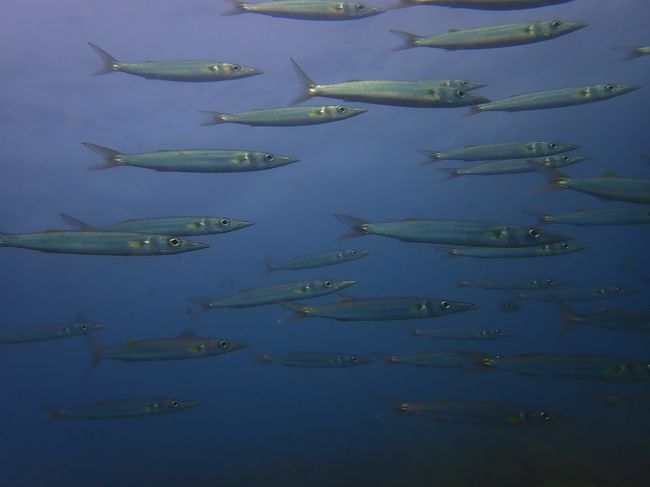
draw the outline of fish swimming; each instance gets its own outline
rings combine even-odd
[[[199,401],[171,398],[153,398],[149,399],[139,399],[104,401],[99,401],[79,406],[68,406],[42,405],[43,409],[50,413],[52,419],[85,419],[89,420],[112,419],[142,417],[178,412],[198,405]]]
[[[359,299],[344,297],[333,303],[317,305],[305,305],[297,303],[285,302],[278,303],[295,312],[292,318],[311,317],[320,317],[329,318],[340,321],[372,321],[418,319],[442,316],[453,313],[478,309],[476,305],[469,303],[458,302],[445,299],[421,297],[390,297]]]
[[[465,279],[458,282],[459,286],[464,287],[475,287],[485,289],[511,290],[512,289],[548,289],[566,285],[567,282],[559,279],[538,277],[491,277],[480,279]]]
[[[511,337],[515,333],[499,328],[494,329],[481,327],[438,327],[422,329],[413,329],[412,334],[418,336],[424,336],[438,339],[455,340],[492,340]]]
[[[359,366],[375,362],[374,358],[349,353],[327,352],[286,352],[275,354],[256,354],[257,358],[262,362],[268,362],[293,367],[318,368],[339,368]]]
[[[606,100],[638,90],[641,86],[624,85],[612,83],[605,83],[571,87],[514,95],[504,99],[478,104],[471,109],[470,115],[489,111],[498,111],[515,112],[567,107]]]
[[[567,224],[579,226],[604,225],[621,225],[644,224],[650,223],[650,207],[634,207],[632,208],[587,209],[580,209],[572,212],[556,215],[550,215],[538,212],[532,213],[537,218],[540,223]]]
[[[482,161],[520,159],[529,159],[542,158],[559,154],[580,148],[579,145],[553,141],[525,141],[521,142],[511,142],[481,145],[467,145],[461,148],[447,151],[427,150],[416,151],[430,158],[430,162],[445,160]]]
[[[499,160],[483,162],[476,165],[465,168],[439,168],[439,170],[447,174],[447,179],[452,179],[461,176],[470,176],[474,175],[481,176],[515,174],[531,172],[535,172],[535,168],[532,164],[541,164],[548,167],[559,168],[571,165],[588,160],[588,157],[567,155],[562,153],[562,155],[550,156],[532,159],[517,159]]]
[[[291,58],[292,63],[302,85],[303,91],[291,104],[296,104],[315,96],[319,96],[338,99],[384,105],[426,108],[452,108],[473,105],[487,101],[486,98],[472,94],[469,89],[456,88],[451,80],[447,81],[424,80],[420,81],[374,80],[355,80],[339,83],[321,85],[313,81],[295,60]],[[297,0],[287,0],[292,2]]]
[[[623,48],[628,53],[624,60],[628,60],[635,59],[649,55],[650,55],[650,46],[641,46],[637,47]]]
[[[201,306],[199,312],[203,312],[218,308],[231,307],[239,308],[272,304],[282,301],[305,299],[327,295],[345,289],[358,281],[349,280],[317,279],[313,280],[296,281],[257,288],[241,290],[232,295],[220,298],[202,297],[193,297],[187,298],[188,302]]]
[[[488,247],[525,247],[538,246],[542,244],[570,240],[570,238],[559,234],[542,232],[538,228],[514,224],[477,221],[455,220],[434,220],[410,218],[396,221],[380,222],[373,222],[342,214],[334,214],[338,220],[352,228],[353,232],[348,236],[358,236],[368,234],[378,235],[393,238],[407,242],[466,245]]]
[[[552,256],[563,255],[578,251],[585,250],[590,247],[577,244],[570,241],[563,241],[561,242],[530,247],[512,247],[508,248],[488,247],[457,247],[433,246],[438,250],[445,253],[447,257],[457,257],[459,256],[492,259],[490,258],[520,258]]]
[[[242,124],[252,126],[281,127],[290,126],[305,126],[339,121],[365,113],[367,109],[343,105],[321,105],[317,106],[300,106],[264,109],[258,109],[236,113],[225,113],[213,111],[201,111],[211,118],[207,121],[201,124],[205,126],[229,123]]]
[[[402,364],[423,367],[446,368],[464,368],[469,369],[473,367],[475,361],[485,356],[485,354],[470,352],[462,352],[453,351],[449,352],[441,351],[425,351],[399,355],[393,354],[384,356],[385,361],[390,364]]]
[[[488,49],[523,45],[545,41],[565,35],[586,27],[587,23],[554,19],[556,20],[494,25],[470,29],[452,29],[445,33],[422,36],[394,29],[389,30],[403,39],[406,44],[394,50],[400,50],[418,47],[438,48],[448,50]]]
[[[208,248],[207,244],[200,243],[173,236],[125,232],[81,231],[63,231],[54,230],[38,233],[14,234],[0,234],[0,247],[10,247],[36,250],[49,253],[59,253],[93,255],[112,255],[135,256],[161,255],[176,254]]]
[[[347,262],[361,258],[371,254],[371,250],[353,249],[345,249],[343,250],[329,251],[310,254],[293,258],[287,261],[279,263],[267,263],[265,266],[268,272],[279,270],[296,270],[321,267],[331,265]]]
[[[0,343],[22,343],[57,339],[75,336],[83,336],[97,331],[106,327],[106,324],[90,323],[83,317],[79,316],[75,322],[53,325],[23,327],[0,331]]]
[[[105,158],[103,162],[88,169],[93,170],[105,169],[121,166],[132,166],[162,171],[213,173],[225,173],[254,171],[271,169],[300,161],[293,157],[258,151],[217,149],[207,150],[162,150],[154,152],[124,154],[108,148],[83,141],[83,145]]]
[[[400,8],[419,5],[441,6],[453,8],[461,8],[483,10],[510,10],[529,9],[556,5],[570,2],[571,0],[400,0],[399,4],[391,8]]]
[[[587,287],[564,287],[556,289],[551,289],[528,291],[522,291],[515,293],[515,297],[522,300],[529,300],[552,301],[559,300],[563,301],[584,300],[594,300],[614,298],[629,295],[637,292],[634,289],[621,286],[591,286]]]
[[[235,7],[222,15],[235,15],[248,12],[256,13],[276,17],[304,20],[329,21],[339,21],[360,19],[381,14],[385,11],[360,1],[322,0],[275,0],[252,3],[247,3],[241,0],[228,0]]]
[[[121,72],[146,78],[170,81],[191,82],[208,82],[230,80],[248,77],[261,74],[261,71],[256,68],[233,63],[210,60],[185,60],[151,61],[128,63],[118,61],[105,51],[94,44],[89,43],[90,47],[98,54],[103,63],[102,67],[93,74],[98,75],[115,72]]]
[[[605,309],[589,312],[584,312],[580,313],[573,310],[562,301],[555,300],[561,310],[564,323],[564,331],[568,331],[577,324],[589,324],[603,328],[613,330],[622,330],[642,332],[650,332],[650,309]]]

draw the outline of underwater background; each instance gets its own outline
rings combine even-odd
[[[561,315],[552,302],[522,301],[519,313],[505,313],[500,306],[512,293],[457,287],[457,280],[493,276],[548,276],[578,285],[618,285],[636,288],[638,293],[609,301],[571,305],[578,309],[648,307],[648,229],[644,226],[552,227],[591,248],[581,253],[537,259],[443,259],[433,247],[370,236],[340,241],[347,228],[331,216],[339,212],[379,221],[410,217],[470,219],[535,224],[528,211],[559,213],[581,208],[626,206],[567,191],[534,192],[547,182],[537,173],[447,180],[436,168],[468,165],[463,163],[424,165],[416,149],[447,150],[465,145],[524,140],[555,140],[580,144],[591,160],[566,170],[575,177],[589,177],[607,169],[623,176],[648,178],[650,166],[639,154],[650,152],[648,58],[626,61],[620,47],[649,44],[650,5],[641,0],[579,0],[544,9],[492,12],[420,6],[348,22],[311,22],[246,14],[224,18],[229,3],[209,1],[5,1],[0,18],[0,142],[0,232],[17,233],[65,227],[60,211],[97,225],[133,218],[178,215],[222,215],[255,223],[242,231],[193,239],[211,244],[209,249],[175,256],[127,257],[60,255],[5,248],[0,250],[2,328],[70,321],[79,313],[109,326],[94,336],[108,346],[130,338],[172,337],[189,327],[201,334],[253,342],[247,351],[198,360],[125,364],[105,360],[89,375],[90,352],[82,337],[0,348],[0,404],[2,485],[183,486],[643,486],[650,480],[649,414],[633,405],[603,408],[600,397],[646,392],[647,384],[531,378],[499,372],[410,367],[383,363],[340,369],[292,368],[260,363],[248,353],[323,350],[371,354],[460,349],[492,353],[559,352],[608,354],[648,359],[649,335],[584,326],[562,335]],[[230,125],[200,127],[200,110],[231,112],[286,105],[302,90],[288,57],[294,57],[316,82],[329,83],[352,79],[469,79],[489,83],[479,92],[493,99],[529,91],[608,81],[643,86],[632,94],[600,103],[545,111],[481,114],[464,119],[468,109],[420,109],[349,103],[369,111],[347,121],[306,127],[264,128]],[[217,310],[190,319],[186,296],[221,296],[240,289],[310,278],[357,279],[352,296],[432,296],[476,303],[479,311],[422,321],[342,323],[318,318],[277,323],[290,312],[278,305]],[[101,159],[81,145],[85,140],[126,152],[189,148],[244,148],[294,155],[301,162],[272,170],[237,174],[164,173],[135,168],[86,171]],[[576,417],[576,422],[540,429],[511,429],[447,423],[387,413],[384,396],[423,401],[439,398],[494,400],[545,407]],[[426,33],[484,25],[558,17],[587,22],[590,27],[549,42],[501,49],[451,52],[422,48],[391,53],[402,42],[387,29]],[[258,67],[262,76],[215,83],[171,83],[126,75],[90,76],[101,64],[87,42],[91,41],[121,60],[213,58]],[[79,404],[100,400],[158,396],[197,399],[201,405],[176,415],[107,421],[46,421],[40,404]],[[345,246],[372,249],[373,255],[344,265],[265,275],[262,263]],[[448,342],[410,335],[412,327],[459,324],[508,328],[517,336],[492,342]],[[320,97],[312,103],[337,103]]]

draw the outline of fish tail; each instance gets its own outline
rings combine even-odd
[[[431,163],[445,159],[443,151],[438,151],[422,149],[418,149],[416,152],[429,158],[421,164],[427,164]]]
[[[121,164],[116,159],[121,155],[119,152],[109,148],[95,144],[87,142],[81,142],[84,146],[103,157],[105,159],[102,163],[92,166],[87,169],[91,170],[95,170],[106,169],[114,167]]]
[[[391,408],[389,410],[380,412],[376,414],[376,418],[380,418],[387,415],[399,414],[400,415],[408,414],[408,412],[404,410],[404,401],[400,400],[396,398],[385,396],[381,396],[377,398]]]
[[[93,75],[101,75],[111,73],[120,70],[119,61],[118,61],[104,50],[94,44],[89,42],[89,46],[98,54],[103,64],[101,68],[94,72]]]
[[[293,99],[290,103],[290,105],[295,105],[300,103],[314,96],[311,91],[317,84],[312,80],[298,63],[292,58],[290,58],[293,65],[295,71],[300,81],[303,92]]]
[[[228,122],[227,118],[230,114],[214,111],[203,110],[199,112],[205,114],[208,116],[201,124],[201,126],[207,126],[221,124]]]
[[[49,417],[45,419],[50,420],[62,418],[63,417],[62,413],[62,409],[60,406],[48,404],[41,404],[40,406],[42,410],[49,414]]]
[[[482,112],[483,112],[483,110],[480,105],[476,105],[471,107],[469,112],[464,113],[462,116],[464,118],[478,114]]]
[[[270,355],[266,353],[250,352],[248,353],[253,357],[260,363],[270,363]]]
[[[442,253],[440,259],[441,260],[447,260],[451,258],[456,256],[457,254],[455,253],[453,248],[439,245],[433,245],[432,247],[436,250]]]
[[[239,0],[226,0],[231,4],[232,8],[222,13],[222,16],[229,16],[238,15],[247,12],[247,6],[243,1]]]
[[[539,212],[525,210],[524,213],[529,215],[535,217],[539,223],[547,224],[550,223],[549,217],[543,213]]]
[[[416,47],[415,40],[420,36],[407,32],[395,29],[389,29],[389,33],[390,32],[400,37],[404,41],[403,45],[392,49],[392,51],[397,51],[404,50]]]
[[[278,319],[278,323],[298,320],[309,316],[308,310],[309,306],[285,301],[281,301],[276,304],[278,304],[295,312],[294,314]]]
[[[447,175],[441,180],[445,181],[454,179],[462,175],[459,169],[457,168],[438,168],[439,171],[444,173]]]
[[[560,182],[567,177],[564,173],[556,169],[545,166],[534,161],[529,161],[532,167],[548,179],[549,184],[538,188],[532,191],[535,193],[546,192],[562,188]]]
[[[613,49],[620,50],[621,50],[625,52],[625,56],[620,59],[620,61],[624,61],[636,59],[643,56],[643,54],[639,51],[638,47],[617,47]]]
[[[84,334],[84,338],[89,346],[91,354],[91,361],[89,365],[86,370],[86,373],[89,373],[98,365],[102,358],[102,354],[103,350],[101,346],[98,341],[97,341],[88,334]]]
[[[91,225],[69,215],[64,213],[60,213],[61,218],[65,221],[68,225],[77,230],[90,230],[96,228]],[[79,321],[84,321],[83,319]]]
[[[563,322],[562,332],[566,333],[572,329],[574,325],[580,321],[580,315],[576,312],[565,303],[559,299],[551,293],[546,294],[556,303],[560,310]]]
[[[186,300],[187,302],[198,305],[200,309],[194,309],[188,308],[188,315],[193,316],[204,313],[214,308],[213,299],[208,297],[187,297]]]
[[[369,233],[364,229],[364,225],[366,225],[370,222],[356,217],[342,214],[334,214],[333,216],[343,223],[347,225],[351,228],[351,231],[346,233],[342,234],[340,238],[353,238],[358,237]]]
[[[266,275],[270,274],[279,269],[279,267],[275,264],[265,262],[261,264],[264,266],[264,274]]]

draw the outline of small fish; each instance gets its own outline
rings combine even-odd
[[[201,124],[205,126],[227,123],[233,123],[254,126],[280,127],[289,126],[304,126],[339,121],[365,113],[366,109],[343,105],[321,105],[319,106],[303,106],[262,109],[257,109],[249,111],[236,113],[225,113],[213,111],[201,111],[211,118],[207,121]]]
[[[650,55],[650,46],[641,46],[639,47],[629,47],[621,48],[627,52],[626,57],[622,60],[630,60],[635,59],[649,55]]]
[[[360,1],[322,0],[276,0],[253,3],[246,3],[241,0],[228,0],[235,7],[222,15],[235,15],[250,12],[276,17],[305,20],[328,21],[339,21],[360,19],[381,14],[385,11]]]
[[[50,253],[59,253],[93,255],[113,255],[136,256],[161,255],[175,254],[204,249],[209,245],[179,238],[175,236],[157,235],[149,235],[141,233],[125,232],[79,231],[62,231],[54,230],[38,233],[16,234],[0,234],[0,247],[11,247],[35,250]]]
[[[555,301],[560,308],[564,324],[564,332],[568,331],[578,324],[589,324],[603,328],[613,330],[624,330],[642,332],[650,332],[650,309],[603,309],[591,312],[580,313],[573,310],[562,301],[556,299]]]
[[[558,289],[527,291],[514,293],[517,298],[523,300],[531,300],[552,301],[559,300],[563,301],[607,299],[629,295],[638,292],[634,289],[620,286],[591,286],[587,287],[563,287]]]
[[[447,368],[464,368],[468,369],[473,368],[475,361],[485,357],[485,354],[470,352],[459,352],[453,351],[449,352],[431,351],[424,351],[409,354],[397,355],[393,354],[384,356],[385,361],[390,364],[402,364],[422,367]]]
[[[470,280],[461,280],[457,283],[462,287],[475,287],[485,289],[497,289],[501,290],[520,289],[544,289],[553,288],[566,285],[567,282],[556,278],[524,277],[491,277],[487,278]]]
[[[370,255],[373,251],[358,249],[346,249],[333,251],[321,252],[293,258],[287,261],[280,263],[267,263],[265,266],[268,272],[279,270],[297,270],[310,268],[314,268],[343,263],[358,259]]]
[[[477,305],[444,299],[420,297],[390,297],[359,299],[344,297],[333,303],[317,305],[305,305],[297,303],[285,302],[278,303],[295,312],[291,319],[296,319],[304,317],[320,317],[329,318],[340,321],[372,321],[418,319],[441,316],[453,313],[478,309]]]
[[[473,114],[490,111],[499,111],[514,112],[566,107],[601,101],[629,93],[640,88],[640,86],[624,85],[612,83],[605,83],[563,88],[516,95],[500,100],[477,104],[469,114]]]
[[[419,5],[441,6],[453,8],[461,8],[483,10],[511,10],[528,9],[556,5],[569,2],[573,0],[399,0],[399,4],[391,8],[400,8]]]
[[[211,60],[185,60],[151,61],[128,63],[118,61],[105,51],[94,44],[89,43],[90,47],[98,54],[103,63],[102,67],[93,74],[100,75],[115,72],[122,72],[146,78],[170,81],[191,82],[206,82],[230,80],[254,76],[262,73],[259,69],[238,64]]]
[[[469,93],[470,89],[457,88],[452,80],[442,81],[431,80],[415,81],[375,80],[353,80],[341,83],[327,84],[319,84],[312,80],[297,62],[292,58],[290,59],[302,85],[303,91],[291,104],[300,103],[314,96],[319,96],[338,99],[384,105],[426,108],[452,108],[473,105],[487,101],[486,98]],[[292,2],[297,0],[286,0]]]
[[[579,226],[604,225],[622,225],[645,224],[650,223],[650,207],[635,207],[631,208],[591,209],[580,209],[572,212],[556,215],[549,215],[544,213],[532,212],[528,212],[536,216],[540,223],[567,224]]]
[[[286,352],[275,354],[256,354],[257,358],[262,362],[268,362],[293,367],[322,368],[338,368],[359,366],[375,362],[374,358],[349,353],[327,352]]]
[[[504,301],[500,303],[500,309],[505,312],[513,313],[518,312],[521,310],[521,306],[516,302],[510,301]]]
[[[492,340],[511,337],[515,333],[499,328],[495,329],[479,327],[434,327],[436,328],[418,329],[413,329],[411,334],[418,336],[425,336],[438,339],[457,340]]]
[[[483,176],[513,174],[517,174],[531,172],[535,172],[535,168],[532,163],[541,164],[548,167],[557,168],[564,167],[588,160],[588,157],[567,155],[566,153],[561,155],[532,159],[514,159],[489,161],[465,168],[440,168],[439,170],[447,174],[447,179],[452,179],[461,176]]]
[[[89,323],[85,318],[80,316],[75,322],[54,325],[22,327],[8,330],[0,332],[0,343],[22,343],[57,339],[75,336],[83,336],[97,331],[104,328],[109,325],[96,323]]]
[[[90,420],[111,419],[140,417],[157,415],[178,412],[198,405],[199,401],[170,398],[152,398],[150,399],[139,399],[104,401],[99,401],[79,406],[68,406],[42,405],[42,408],[50,414],[51,419],[86,419]]]
[[[226,217],[204,216],[170,217],[163,217],[144,219],[134,219],[124,220],[118,223],[96,227],[61,212],[60,216],[72,227],[77,230],[85,230],[112,232],[126,232],[149,233],[169,235],[186,236],[208,235],[225,233],[247,227],[253,224],[252,222],[237,220]]]
[[[219,298],[203,297],[192,297],[185,299],[189,302],[200,306],[199,312],[203,312],[218,308],[231,307],[239,308],[279,303],[277,302],[312,298],[322,296],[336,292],[355,284],[356,280],[344,280],[319,279],[313,280],[297,281],[250,289],[243,289],[229,296]]]
[[[388,237],[408,242],[431,243],[453,245],[467,245],[485,247],[527,247],[538,246],[545,243],[552,243],[572,239],[569,237],[555,233],[541,232],[538,228],[515,224],[480,221],[429,219],[408,218],[396,221],[380,222],[373,222],[342,214],[334,214],[335,218],[352,228],[352,233],[345,235],[350,237],[370,234]]]
[[[486,247],[456,247],[434,246],[437,250],[445,253],[447,258],[460,256],[491,259],[494,258],[510,258],[539,257],[563,255],[578,251],[585,250],[590,247],[577,244],[570,241],[563,241],[561,242],[531,247],[514,247],[508,248]]]
[[[297,162],[300,160],[290,156],[277,155],[273,153],[243,150],[226,150],[222,149],[204,150],[162,150],[154,152],[126,154],[101,146],[83,141],[83,145],[105,158],[103,162],[88,169],[93,170],[105,169],[121,166],[132,166],[162,171],[213,173],[247,172],[270,169]]]
[[[448,151],[424,150],[418,150],[418,152],[430,158],[430,162],[446,160],[480,161],[542,158],[559,154],[580,148],[579,145],[553,141],[526,141],[522,142],[512,142],[482,145],[467,145],[461,148]]]
[[[586,27],[587,23],[556,19],[545,21],[494,25],[470,29],[452,29],[445,33],[423,36],[393,29],[389,30],[403,39],[406,43],[395,50],[407,49],[417,47],[439,48],[449,50],[485,49],[516,46],[540,42],[559,37]]]

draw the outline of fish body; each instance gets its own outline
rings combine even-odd
[[[97,53],[104,64],[95,74],[106,74],[114,72],[121,72],[146,78],[170,81],[191,82],[210,82],[237,79],[261,74],[261,71],[256,68],[233,63],[210,60],[183,60],[153,61],[126,63],[118,61],[105,51],[94,44],[89,43],[90,47]]]
[[[214,149],[210,150],[162,150],[154,152],[126,154],[95,144],[84,142],[84,146],[104,157],[103,163],[89,169],[103,169],[121,166],[132,166],[161,171],[216,173],[245,172],[270,169],[299,161],[295,158],[264,152],[241,150]]]
[[[619,225],[646,224],[650,223],[650,207],[641,207],[637,208],[622,208],[600,209],[582,209],[563,214],[557,215],[538,214],[538,220],[542,223],[567,224],[580,226],[601,225]]]
[[[442,6],[453,8],[461,8],[483,10],[510,10],[529,9],[556,5],[569,2],[573,0],[401,0],[396,8],[420,5]]]
[[[612,298],[624,296],[632,294],[637,290],[620,286],[590,286],[588,287],[564,287],[556,289],[525,291],[517,292],[515,295],[518,299],[527,300],[555,301],[556,300],[566,301],[579,300],[595,300]]]
[[[626,52],[627,50],[627,55],[624,59],[626,60],[635,59],[649,55],[650,55],[650,46],[641,46],[637,47],[623,48]]]
[[[460,280],[458,284],[462,287],[475,287],[485,289],[504,290],[535,289],[549,289],[564,285],[568,282],[554,278],[526,277],[490,277],[488,278],[469,280]]]
[[[501,329],[495,329],[480,327],[434,327],[436,328],[418,329],[411,330],[413,335],[421,336],[425,336],[438,339],[459,340],[492,340],[511,337],[515,333]]]
[[[472,310],[478,308],[476,305],[443,299],[420,297],[391,297],[356,299],[345,297],[333,303],[317,305],[305,305],[296,303],[282,302],[280,304],[294,311],[298,317],[321,317],[334,319],[340,321],[373,321],[418,319],[442,316],[453,313]]]
[[[482,176],[512,174],[535,172],[535,168],[532,164],[541,164],[547,167],[555,168],[559,168],[571,165],[588,160],[588,157],[567,155],[566,153],[561,155],[530,159],[513,159],[489,161],[465,168],[441,168],[440,171],[447,173],[452,178],[459,176]]]
[[[201,311],[206,311],[217,308],[232,307],[239,308],[271,304],[279,302],[318,297],[336,292],[354,284],[358,281],[348,280],[319,279],[315,280],[296,281],[257,288],[241,290],[232,295],[220,298],[186,298],[189,302],[197,304],[201,307]]]
[[[223,15],[232,15],[249,12],[276,17],[304,20],[329,21],[339,21],[360,19],[384,13],[384,11],[378,8],[359,1],[321,0],[276,0],[253,3],[246,3],[240,0],[229,0],[235,9]]]
[[[439,250],[446,253],[448,257],[457,257],[459,256],[492,259],[490,258],[522,258],[564,255],[589,248],[569,241],[563,241],[556,243],[530,247],[513,247],[509,248],[487,247],[453,247],[433,246]]]
[[[332,352],[286,352],[275,354],[259,354],[258,359],[263,362],[268,362],[293,367],[320,368],[335,368],[352,367],[376,362],[374,358],[361,356],[356,354]]]
[[[607,100],[637,90],[640,86],[625,85],[610,83],[596,84],[563,88],[516,95],[503,99],[479,104],[473,107],[471,113],[477,113],[489,111],[499,111],[514,112],[566,107]]]
[[[284,262],[278,263],[268,263],[266,266],[268,271],[285,270],[296,270],[321,267],[331,265],[347,262],[361,258],[371,254],[371,250],[353,249],[345,249],[341,250],[322,252],[296,257]]]
[[[151,233],[161,235],[194,236],[217,234],[224,233],[250,226],[251,222],[236,220],[226,217],[202,216],[160,217],[156,218],[124,220],[118,223],[95,227],[75,218],[65,214],[61,214],[62,218],[71,226],[77,230],[88,230],[110,232]]]
[[[468,92],[472,90],[450,86],[454,82],[429,80],[425,81],[373,80],[355,80],[331,84],[318,84],[311,79],[295,60],[291,59],[295,70],[302,84],[303,92],[293,103],[298,103],[315,96],[385,105],[427,108],[450,108],[474,105],[488,99]]]
[[[485,49],[515,46],[535,43],[559,37],[588,26],[584,23],[557,19],[545,21],[493,25],[470,29],[453,29],[445,33],[425,36],[421,36],[397,30],[390,31],[405,40],[404,46],[397,49],[405,49],[415,47],[427,47],[451,50]]]
[[[265,109],[259,109],[236,113],[225,113],[210,111],[203,111],[212,118],[201,125],[212,125],[226,123],[233,123],[254,126],[264,126],[273,127],[314,125],[342,120],[365,113],[366,109],[344,105],[320,105],[318,106],[299,106]]]
[[[408,354],[398,355],[388,355],[384,357],[386,362],[392,364],[402,364],[423,367],[456,368],[472,368],[476,360],[480,357],[484,357],[486,355],[472,352],[456,352],[425,351]]]
[[[437,220],[409,218],[397,221],[379,222],[372,222],[341,214],[334,214],[336,218],[352,228],[356,235],[373,234],[397,239],[408,242],[431,243],[453,245],[466,245],[486,247],[529,247],[571,239],[560,234],[541,232],[536,228],[513,224],[480,221],[458,220]]]
[[[461,148],[447,151],[424,150],[417,151],[430,158],[432,162],[443,160],[486,161],[520,159],[528,159],[543,158],[574,150],[580,148],[580,145],[551,141],[526,141],[522,142],[514,142],[480,145],[467,145]],[[557,159],[550,159],[548,165],[557,162]],[[530,169],[530,162],[528,165]]]
[[[81,336],[95,332],[107,326],[104,324],[91,323],[84,321],[79,322],[74,322],[65,324],[17,328],[0,332],[0,343],[20,343],[58,339],[75,336]]]
[[[198,401],[169,398],[152,398],[150,399],[138,399],[107,401],[98,401],[86,405],[65,407],[44,405],[43,408],[48,411],[53,419],[85,419],[92,420],[143,417],[178,412],[199,405]]]
[[[60,253],[94,255],[111,255],[138,256],[175,254],[208,248],[208,245],[183,239],[175,236],[157,235],[149,235],[141,233],[90,231],[48,231],[37,233],[15,234],[0,234],[0,247],[11,247],[35,250],[51,253]]]
[[[580,313],[575,311],[562,302],[556,300],[561,309],[565,325],[565,330],[568,330],[577,324],[589,324],[612,330],[624,330],[633,331],[650,332],[650,309],[603,309],[591,312]]]

